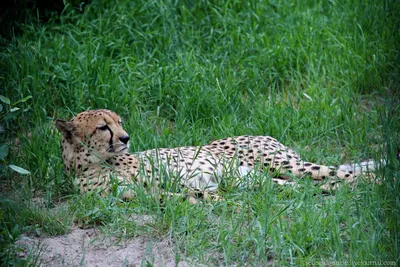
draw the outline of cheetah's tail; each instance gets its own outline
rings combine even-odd
[[[386,160],[381,159],[383,160],[378,161],[372,160],[368,160],[357,163],[345,164],[337,166],[331,166],[337,169],[339,171],[347,172],[362,173],[366,173],[374,171],[380,167],[386,165]]]

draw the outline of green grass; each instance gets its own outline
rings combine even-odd
[[[358,261],[399,260],[400,199],[399,164],[395,158],[400,138],[400,57],[400,5],[397,1],[179,1],[93,1],[82,14],[70,6],[47,22],[37,22],[34,16],[26,18],[19,35],[2,40],[0,55],[0,93],[15,102],[29,95],[33,98],[19,106],[28,110],[6,125],[7,133],[1,136],[11,147],[11,155],[8,160],[30,171],[31,176],[20,176],[11,171],[2,172],[1,182],[9,193],[2,193],[0,220],[2,254],[10,264],[16,260],[12,250],[13,244],[20,234],[25,232],[43,235],[56,235],[66,233],[73,221],[83,227],[101,227],[106,233],[123,238],[140,235],[170,236],[177,248],[177,258],[210,265],[256,265],[271,262],[277,265],[302,265],[308,262],[349,260]],[[221,138],[241,134],[270,135],[296,150],[307,160],[331,165],[371,158],[385,158],[389,164],[377,172],[381,185],[361,184],[354,190],[344,187],[332,197],[325,197],[308,181],[301,181],[301,188],[280,188],[269,183],[266,175],[258,188],[242,190],[225,185],[220,189],[225,201],[192,206],[177,198],[167,199],[161,204],[141,193],[135,201],[124,203],[112,197],[82,196],[76,192],[70,178],[63,174],[59,145],[60,137],[52,123],[55,118],[70,118],[82,110],[108,107],[125,118],[125,127],[131,138],[131,151],[137,151],[160,147],[199,145]],[[152,224],[138,225],[129,218],[134,214],[150,215],[154,220]],[[24,201],[37,196],[45,198],[45,207],[39,208]]]

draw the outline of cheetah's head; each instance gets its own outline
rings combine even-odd
[[[69,121],[57,119],[55,123],[57,128],[63,136],[62,140],[63,160],[68,173],[73,168],[82,169],[88,164],[101,162],[101,160],[106,160],[116,155],[123,154],[128,148],[129,135],[123,130],[121,118],[115,113],[108,110],[103,109],[99,110],[91,110],[80,113]]]

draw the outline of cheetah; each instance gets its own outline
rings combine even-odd
[[[167,173],[181,185],[189,189],[204,192],[216,192],[221,181],[230,170],[235,170],[234,175],[240,178],[251,177],[250,173],[257,171],[265,171],[270,173],[274,181],[283,184],[290,181],[294,177],[301,178],[307,176],[318,182],[328,181],[328,188],[334,188],[338,181],[353,182],[357,175],[351,171],[343,171],[339,169],[303,161],[296,152],[269,136],[237,136],[215,141],[200,147],[192,146],[154,149],[132,154],[128,152],[129,135],[123,128],[121,118],[115,112],[104,109],[84,111],[68,121],[58,119],[54,122],[61,135],[62,159],[66,173],[74,175],[78,186],[81,192],[88,192],[98,190],[103,194],[109,194],[112,180],[116,180],[119,188],[134,188],[139,184],[152,187],[159,186],[161,172]],[[130,190],[121,190],[120,197],[128,199],[135,198],[135,190]]]

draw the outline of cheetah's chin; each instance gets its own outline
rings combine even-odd
[[[124,146],[124,147],[120,149],[118,153],[122,153],[127,151],[128,150],[128,146]]]
[[[107,150],[107,152],[118,154],[120,154],[127,151],[128,147],[127,145],[117,144],[119,145],[114,145],[110,146]]]
[[[116,148],[114,152],[114,153],[119,154],[121,154],[127,151],[128,149],[128,147],[126,146],[121,146],[123,147]]]

